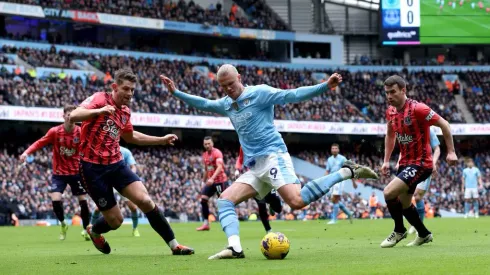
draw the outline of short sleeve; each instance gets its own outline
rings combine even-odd
[[[222,163],[223,159],[223,155],[221,151],[219,150],[214,150],[216,151],[212,154],[214,154],[214,158],[218,161],[219,159]]]
[[[477,177],[480,177],[481,175],[481,173],[479,169],[477,167]]]
[[[440,118],[440,116],[434,111],[426,105],[422,103],[418,103],[415,108],[415,116],[418,122],[421,123],[421,122],[425,125],[434,125]]]
[[[123,129],[121,130],[125,133],[128,132],[132,132],[134,131],[133,126],[130,119],[130,117],[129,115],[126,123]]]
[[[106,100],[104,94],[99,92],[100,93],[96,93],[84,100],[80,105],[80,106],[85,108],[88,109],[96,109],[104,107],[106,104]]]

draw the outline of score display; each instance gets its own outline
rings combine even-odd
[[[490,1],[468,0],[458,0],[454,1],[444,0],[382,0],[380,12],[381,21],[380,28],[380,39],[383,45],[408,45],[431,44],[490,44]]]

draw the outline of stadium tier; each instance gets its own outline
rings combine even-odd
[[[170,1],[164,0],[138,1],[116,1],[112,0],[94,1],[74,1],[46,0],[36,1],[25,0],[21,1],[8,1],[11,2],[42,6],[44,8],[74,10],[124,15],[139,17],[163,19],[174,21],[196,23],[204,23],[212,25],[228,26],[233,27],[266,29],[281,30],[287,30],[287,26],[273,15],[263,0],[245,1],[238,1],[241,7],[234,3],[225,9],[221,1],[205,1],[209,6],[202,7],[199,0],[195,1],[174,0]]]

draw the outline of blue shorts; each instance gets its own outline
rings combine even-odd
[[[78,196],[87,194],[81,183],[81,180],[80,175],[52,175],[52,179],[51,184],[49,187],[49,192],[52,193],[56,192],[63,193],[68,185],[70,185],[72,193],[74,196]]]
[[[126,165],[124,161],[120,161],[116,163],[107,165],[95,164],[83,161],[80,162],[80,172],[82,179],[83,186],[95,203],[100,211],[109,210],[117,204],[114,194],[113,189],[114,187],[120,194],[124,188],[133,182],[140,181],[140,178]]]

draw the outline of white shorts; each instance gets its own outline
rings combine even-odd
[[[418,184],[416,188],[424,191],[428,191],[431,184],[431,176],[429,176],[425,181]]]
[[[336,184],[332,187],[331,195],[333,196],[338,195],[342,195],[343,191],[344,183],[348,181],[346,180],[347,181],[343,181]]]
[[[262,199],[273,189],[277,190],[284,185],[294,183],[300,184],[300,182],[296,175],[291,158],[289,153],[274,153],[269,155],[256,158],[255,163],[248,171],[240,176],[235,182],[244,183],[253,187],[258,193],[257,198]]]
[[[475,199],[479,198],[478,188],[465,188],[464,200],[465,199]]]

